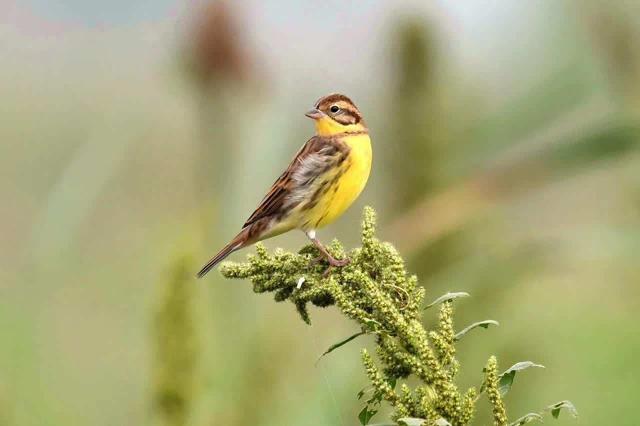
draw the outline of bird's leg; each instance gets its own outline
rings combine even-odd
[[[336,259],[331,255],[323,244],[316,238],[314,229],[306,233],[308,237],[314,245],[320,252],[321,256],[319,258],[312,260],[312,264],[316,263],[323,258],[327,260],[329,264],[329,268],[322,274],[326,276],[332,267],[341,267],[345,266],[351,262],[348,258],[342,259]]]
[[[310,264],[310,266],[314,266],[320,262],[320,261],[324,259],[324,256],[321,254],[315,257],[316,258],[311,259]]]
[[[332,266],[337,267],[341,267],[346,265],[351,261],[348,259],[335,259],[328,251],[325,246],[320,243],[317,239],[311,239],[312,242],[321,253],[321,254],[328,262]]]

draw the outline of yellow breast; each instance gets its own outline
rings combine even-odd
[[[309,221],[316,229],[330,224],[343,214],[346,209],[355,201],[366,185],[370,172],[372,160],[372,151],[370,139],[367,133],[358,135],[346,136],[341,140],[348,145],[350,149],[349,155],[330,179],[331,187],[319,201],[313,210],[308,213],[312,216]]]

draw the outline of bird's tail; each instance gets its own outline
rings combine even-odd
[[[249,244],[249,228],[251,227],[246,227],[229,243],[223,248],[198,272],[197,277],[201,278],[205,275],[216,265],[223,260],[228,256],[235,251],[240,249]]]

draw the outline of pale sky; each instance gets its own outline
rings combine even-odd
[[[504,0],[487,2],[465,1],[372,0],[352,2],[342,0],[306,1],[245,0],[232,2],[242,23],[249,46],[258,57],[260,67],[268,74],[270,83],[286,92],[292,87],[336,88],[357,86],[363,80],[384,81],[384,54],[388,45],[394,18],[417,15],[434,24],[447,55],[461,67],[471,67],[488,89],[506,93],[511,83],[522,86],[523,81],[545,73],[543,63],[535,58],[553,58],[554,32],[546,30],[545,25],[563,17],[551,1],[519,2]],[[49,63],[53,68],[68,61],[88,67],[103,60],[113,64],[120,59],[125,75],[127,66],[140,67],[149,61],[160,61],[175,54],[177,40],[185,28],[189,11],[204,0],[179,1],[173,0],[0,0],[0,8],[6,13],[0,14],[0,52],[6,65],[22,66],[31,62],[35,71]]]

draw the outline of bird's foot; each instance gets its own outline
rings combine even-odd
[[[336,259],[330,256],[329,256],[325,259],[328,261],[329,265],[322,275],[325,279],[327,277],[333,268],[340,268],[345,266],[349,264],[351,260],[347,258],[343,259]]]
[[[349,264],[351,260],[347,258],[343,259],[336,259],[331,256],[327,258],[328,261],[330,266],[337,267],[343,267]]]
[[[325,260],[330,264],[324,272],[323,277],[327,277],[332,268],[339,267],[343,267],[350,263],[350,259],[347,258],[343,259],[337,259],[332,256],[324,245],[321,244],[315,237],[315,232],[311,233],[307,233],[312,242],[318,250],[319,256],[311,260],[310,265],[311,266],[318,264],[321,260]]]
[[[328,257],[321,255],[314,258],[310,260],[309,266],[311,267],[315,266],[322,261],[325,260],[330,264],[325,270],[322,275],[325,279],[329,274],[332,269],[346,266],[350,263],[350,259],[336,259],[332,257]]]
[[[316,265],[326,258],[324,257],[326,256],[320,255],[314,258],[309,262],[309,266],[312,267]]]

